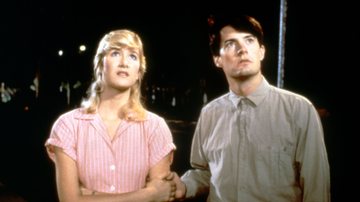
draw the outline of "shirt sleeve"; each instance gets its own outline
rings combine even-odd
[[[300,185],[304,191],[303,196],[304,201],[330,201],[330,175],[329,166],[323,131],[321,121],[317,112],[314,106],[311,104],[300,108],[299,112],[300,116],[296,121],[299,140],[298,148],[296,152],[296,160],[299,164],[300,172]]]
[[[150,139],[149,145],[150,151],[150,164],[151,168],[153,166],[172,151],[176,149],[174,142],[173,144],[173,139],[172,134],[169,128],[164,119],[159,117],[158,121],[154,122],[155,123],[156,123],[155,129],[150,133],[152,133]]]
[[[191,169],[186,172],[181,176],[181,180],[185,183],[186,187],[186,198],[191,198],[200,195],[209,190],[209,186],[210,178],[211,174],[209,170],[208,164],[202,149],[201,134],[202,119],[200,115],[194,134],[192,142],[190,161],[190,163],[193,169]]]
[[[54,123],[51,130],[49,138],[46,141],[45,146],[50,159],[54,161],[55,161],[54,146],[64,149],[62,150],[73,159],[76,160],[75,138],[75,134],[73,130],[71,130],[71,125],[68,119],[63,116],[60,116]]]

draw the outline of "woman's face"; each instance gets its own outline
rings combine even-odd
[[[103,76],[105,84],[105,89],[108,88],[116,89],[122,91],[126,90],[132,87],[136,83],[139,78],[140,74],[140,59],[139,50],[126,47],[116,49],[112,49],[104,56],[103,65],[104,69],[103,72]]]

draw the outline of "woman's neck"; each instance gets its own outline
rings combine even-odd
[[[107,118],[113,119],[120,118],[121,111],[122,107],[128,103],[129,102],[130,92],[130,88],[129,90],[121,92],[117,91],[118,92],[110,91],[106,91],[106,90],[101,94],[100,99],[100,103],[98,109],[99,113],[104,117],[109,117]]]

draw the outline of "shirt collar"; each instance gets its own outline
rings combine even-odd
[[[97,114],[98,113],[86,113],[85,114],[84,109],[80,108],[75,112],[74,117],[74,118],[78,119],[89,120],[94,120],[96,118]]]
[[[265,98],[267,94],[270,89],[270,85],[264,77],[263,78],[260,84],[256,90],[251,94],[245,97],[246,96],[241,96],[237,95],[232,91],[230,90],[229,94],[229,98],[234,105],[236,107],[237,107],[240,101],[240,100],[245,98],[252,102],[255,106],[258,106]]]
[[[93,113],[85,113],[83,108],[79,108],[79,110],[78,108],[74,115],[74,118],[78,119],[87,120],[96,120],[94,119],[99,118],[101,119],[99,114],[97,112]],[[145,121],[149,119],[149,114],[147,111],[146,116],[144,120],[145,120]]]

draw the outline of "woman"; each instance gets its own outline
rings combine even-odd
[[[50,158],[54,161],[56,168],[56,178],[58,195],[61,202],[112,201],[170,201],[174,200],[175,185],[169,180],[171,164],[175,147],[170,130],[163,118],[145,109],[142,105],[140,87],[146,68],[146,62],[140,37],[134,32],[127,30],[115,30],[105,35],[100,42],[94,60],[94,79],[87,99],[82,102],[82,107],[70,111],[60,116],[55,122],[52,128],[49,139],[45,143]]]

